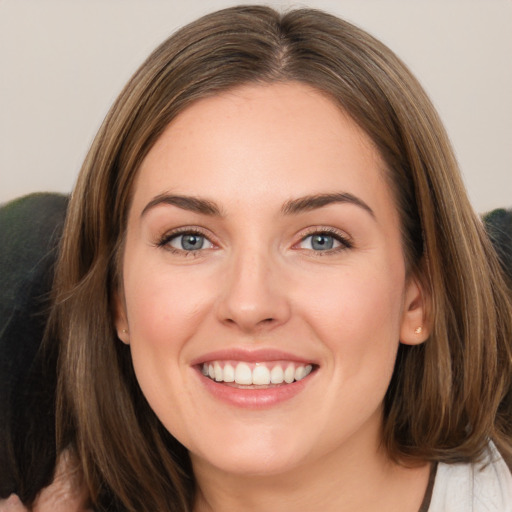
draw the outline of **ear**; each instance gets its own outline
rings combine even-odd
[[[128,324],[126,312],[126,307],[123,294],[119,291],[115,293],[114,302],[114,322],[117,333],[118,338],[125,344],[129,344],[130,341]]]
[[[415,277],[411,275],[406,285],[404,297],[404,307],[402,315],[400,334],[400,342],[409,345],[415,345],[420,344],[426,341],[430,335],[431,329],[429,318],[429,298],[419,280]]]

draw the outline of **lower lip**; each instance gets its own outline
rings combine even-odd
[[[198,370],[198,374],[202,384],[206,389],[210,393],[216,398],[231,405],[242,408],[259,409],[271,407],[291,399],[304,390],[312,375],[310,374],[302,380],[287,384],[279,385],[272,387],[258,389],[242,388],[233,387],[213,380],[205,376]]]

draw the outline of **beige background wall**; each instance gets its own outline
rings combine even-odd
[[[230,5],[255,2],[213,0],[0,0],[0,203],[28,192],[47,190],[67,192],[71,190],[85,153],[108,108],[133,71],[157,44],[180,26],[206,12]],[[309,5],[330,11],[360,25],[381,39],[406,61],[427,89],[445,122],[455,148],[473,204],[479,212],[502,206],[512,206],[512,2],[508,0],[311,0],[306,3],[279,1],[265,3],[280,7]]]

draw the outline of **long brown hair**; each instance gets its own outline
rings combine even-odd
[[[87,156],[71,199],[57,271],[53,320],[61,338],[58,421],[60,448],[71,447],[78,453],[94,502],[128,510],[190,510],[194,497],[194,480],[186,449],[167,432],[144,399],[134,375],[128,348],[117,339],[112,320],[112,298],[120,283],[122,247],[133,184],[141,162],[172,119],[194,101],[246,83],[293,81],[305,83],[328,95],[368,133],[384,159],[400,216],[407,269],[421,281],[430,299],[429,320],[433,330],[429,340],[418,346],[400,346],[393,377],[384,404],[383,443],[396,461],[432,460],[449,462],[478,460],[490,439],[509,455],[512,429],[512,308],[496,257],[468,201],[446,133],[425,92],[404,65],[387,47],[351,24],[320,11],[303,9],[281,14],[268,7],[243,6],[212,13],[183,28],[157,48],[130,80],[109,112]]]

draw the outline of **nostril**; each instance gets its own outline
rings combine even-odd
[[[270,326],[276,322],[276,318],[272,317],[264,318],[258,321],[250,322],[250,325],[245,325],[241,318],[237,322],[237,319],[228,317],[224,319],[225,325],[234,326],[238,326],[256,330],[263,328],[266,326]]]

